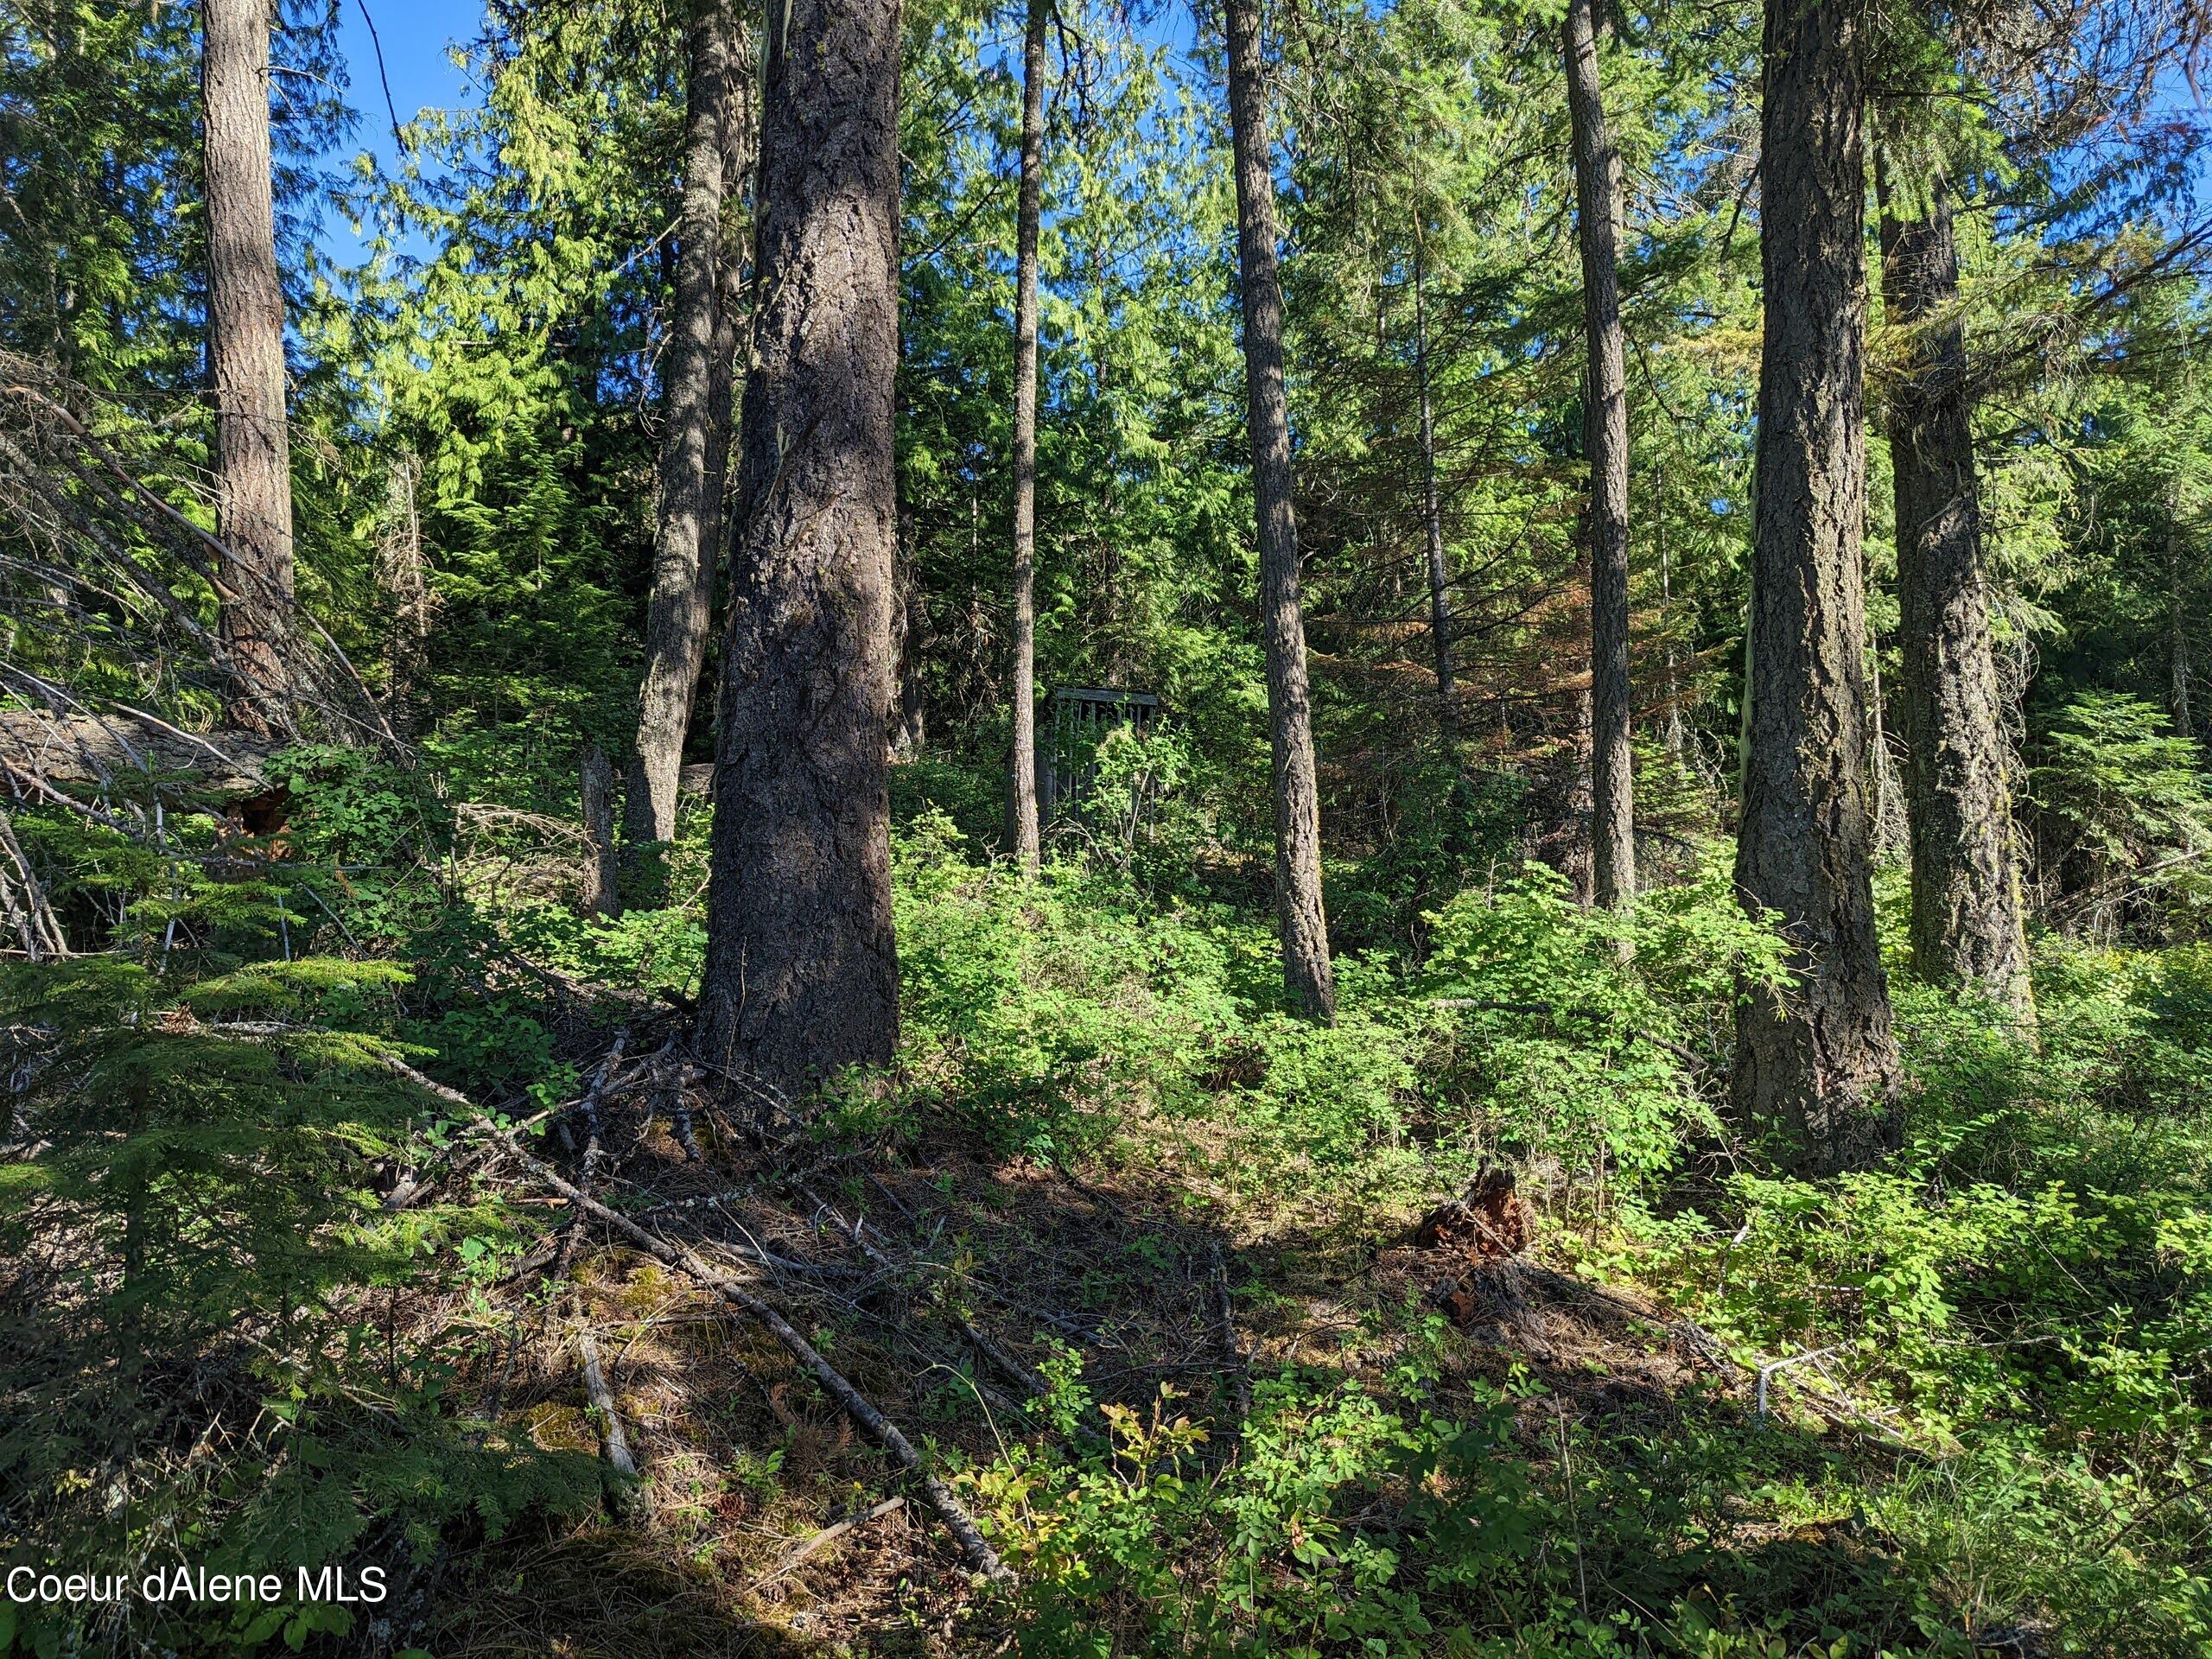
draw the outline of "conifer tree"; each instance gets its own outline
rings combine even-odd
[[[232,687],[226,713],[238,725],[261,731],[285,721],[286,676],[282,645],[294,589],[293,510],[287,412],[283,293],[276,264],[269,86],[271,0],[203,0],[201,84],[207,223],[208,359],[215,406],[217,523],[228,558],[219,582],[219,628]]]
[[[1592,631],[1592,845],[1594,898],[1606,909],[1630,903],[1635,893],[1629,643],[1629,426],[1618,276],[1621,172],[1603,98],[1593,0],[1569,0],[1563,29],[1574,159],[1586,350],[1584,390],[1585,448],[1591,473],[1588,522]]]
[[[1316,1020],[1334,1021],[1335,992],[1321,883],[1319,791],[1314,761],[1284,365],[1282,298],[1279,275],[1270,137],[1262,61],[1259,0],[1224,0],[1228,79],[1238,209],[1238,237],[1249,434],[1259,535],[1262,619],[1266,653],[1273,760],[1276,899],[1287,988],[1294,1003]]]
[[[1035,728],[1035,519],[1038,378],[1039,247],[1041,211],[1044,79],[1048,0],[1027,0],[1017,233],[1014,439],[1014,659],[1010,696],[1013,729],[1007,771],[1008,842],[1021,868],[1034,873],[1040,858]]]
[[[1885,1144],[1899,1080],[1887,988],[1876,938],[1871,867],[1872,828],[1867,797],[1866,630],[1861,548],[1865,500],[1864,16],[1861,0],[1767,0],[1763,38],[1762,253],[1765,321],[1760,364],[1752,570],[1737,883],[1746,907],[1778,912],[1797,982],[1785,992],[1749,985],[1738,1005],[1732,1091],[1750,1119],[1782,1124],[1797,1138],[1808,1166],[1828,1171],[1867,1164]]]
[[[1910,944],[1915,968],[1929,981],[1968,988],[2024,1016],[2032,1009],[1986,570],[1951,189],[1941,177],[1929,182],[1917,213],[1880,180],[1883,289],[1889,322],[1907,333],[1902,365],[1886,407],[1896,509],[1902,713],[1911,873]]]
[[[742,154],[728,155],[729,134],[741,130],[745,79],[738,58],[737,26],[729,0],[701,0],[690,35],[682,200],[671,342],[665,355],[665,424],[658,461],[659,497],[636,746],[625,802],[626,833],[632,848],[670,842],[675,835],[677,785],[706,643],[728,448],[734,334],[724,281],[727,200],[742,188]],[[642,898],[656,899],[661,861],[654,858],[639,864]]]
[[[1425,238],[1417,226],[1414,248],[1413,276],[1415,372],[1417,387],[1425,561],[1429,595],[1431,644],[1440,726],[1448,744],[1456,735],[1457,723],[1449,586],[1436,459],[1436,436],[1427,297]]]
[[[892,569],[896,532],[893,410],[898,345],[899,0],[795,0],[766,31],[756,232],[760,308],[741,427],[740,482],[717,743],[707,959],[700,1006],[701,1053],[709,1064],[796,1090],[851,1063],[888,1061],[899,1036],[898,967],[892,922],[887,753],[892,691]]]

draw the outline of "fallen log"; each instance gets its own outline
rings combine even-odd
[[[54,785],[143,787],[149,776],[170,796],[223,802],[264,795],[276,786],[268,773],[269,764],[287,744],[287,740],[229,728],[195,734],[137,711],[65,715],[35,709],[0,709],[0,759],[11,769]]]

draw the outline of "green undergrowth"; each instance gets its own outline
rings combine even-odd
[[[1910,1079],[1902,1150],[1875,1171],[1811,1181],[1726,1103],[1735,986],[1781,975],[1774,937],[1740,915],[1719,850],[1622,919],[1585,912],[1548,871],[1494,876],[1426,913],[1419,957],[1379,950],[1340,958],[1341,1018],[1323,1029],[1287,1012],[1268,916],[1129,859],[1072,854],[1024,880],[924,809],[895,842],[905,1033],[898,1066],[837,1093],[820,1132],[845,1148],[953,1142],[988,1170],[1020,1163],[1159,1212],[1236,1263],[1230,1294],[1255,1348],[1249,1417],[1203,1365],[1131,1404],[1076,1350],[1046,1363],[1054,1393],[971,1454],[940,1448],[1025,1587],[985,1612],[1024,1654],[1558,1655],[2198,1654],[2212,1645],[2212,949],[2107,950],[2040,940],[2033,1032],[1896,976]],[[452,817],[423,780],[303,756],[290,859],[247,880],[188,839],[150,852],[60,816],[19,817],[24,840],[76,872],[57,901],[111,917],[110,955],[0,970],[17,1076],[0,1211],[15,1327],[0,1357],[7,1562],[76,1549],[132,1564],[181,1550],[220,1571],[467,1551],[524,1514],[579,1515],[600,1497],[595,1459],[535,1445],[501,1409],[486,1287],[538,1224],[483,1191],[387,1213],[377,1182],[438,1152],[454,1126],[378,1058],[397,1049],[516,1116],[567,1096],[576,1078],[543,988],[514,957],[580,979],[688,992],[703,942],[688,903],[604,923],[461,867]],[[1652,1299],[1655,1313],[1554,1347],[1515,1326],[1456,1328],[1433,1294],[1452,1265],[1407,1249],[1409,1224],[1488,1165],[1511,1168],[1535,1212],[1538,1257]],[[0,1651],[91,1652],[124,1635],[212,1653],[323,1640],[343,1618],[287,1605],[282,1615],[173,1612],[125,1632],[99,1614],[6,1612]],[[506,869],[527,849],[490,817],[474,868]],[[702,873],[696,823],[670,857],[679,898]],[[1696,1359],[1662,1325],[1686,1316],[1727,1363]]]
[[[1030,1575],[1024,1649],[1037,1652],[1959,1653],[2031,1641],[2044,1652],[2196,1653],[2210,1642],[2212,1249],[2204,1084],[2212,1058],[2212,953],[2040,948],[2036,1033],[1899,978],[1898,1019],[1911,1079],[1904,1151],[1878,1171],[1808,1181],[1727,1117],[1719,1082],[1737,974],[1777,974],[1771,938],[1741,919],[1722,876],[1649,895],[1628,923],[1583,912],[1548,872],[1462,895],[1430,918],[1435,947],[1416,970],[1380,957],[1345,962],[1339,1025],[1319,1031],[1281,1013],[1265,919],[1215,906],[1147,901],[1116,880],[1064,870],[1034,884],[964,858],[945,824],[925,820],[900,853],[909,1053],[904,1088],[868,1110],[964,1122],[998,1151],[1149,1172],[1237,1226],[1300,1229],[1340,1252],[1389,1247],[1411,1212],[1495,1159],[1548,1199],[1547,1243],[1583,1271],[1656,1292],[1750,1370],[1770,1366],[1768,1416],[1709,1376],[1681,1385],[1657,1418],[1611,1418],[1554,1380],[1470,1371],[1471,1344],[1433,1313],[1402,1310],[1394,1335],[1262,1376],[1251,1422],[1231,1448],[1213,1393],[1112,1417],[1110,1442],[1040,1439],[974,1472],[975,1487]]]

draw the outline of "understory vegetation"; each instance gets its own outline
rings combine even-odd
[[[157,1644],[232,1651],[389,1640],[397,1616],[434,1654],[762,1651],[819,1641],[872,1651],[1560,1654],[2190,1653],[2212,1638],[2206,1363],[2211,1342],[2212,951],[2040,942],[2036,1036],[1898,977],[1898,1017],[1912,1079],[1900,1153],[1879,1170],[1808,1180],[1728,1114],[1719,1074],[1737,977],[1783,973],[1774,936],[1743,918],[1717,856],[1623,917],[1588,910],[1544,867],[1499,865],[1420,919],[1426,950],[1345,957],[1333,1029],[1285,1012],[1269,925],[1248,906],[1135,873],[1174,830],[1140,825],[1117,858],[1071,849],[1033,879],[993,861],[918,790],[895,841],[906,1036],[900,1060],[771,1136],[679,1085],[590,1088],[606,1202],[735,1267],[746,1250],[816,1344],[939,1456],[1020,1587],[976,1594],[911,1502],[791,1563],[811,1531],[876,1508],[883,1465],[790,1358],[640,1250],[575,1236],[484,1122],[517,1125],[556,1160],[614,1031],[635,1061],[697,979],[702,934],[681,908],[588,922],[556,899],[576,861],[494,815],[469,833],[427,776],[305,753],[285,861],[226,868],[183,835],[160,856],[60,810],[20,815],[26,845],[59,853],[116,930],[102,957],[8,972],[8,1023],[43,1035],[16,1063],[17,1150],[4,1189],[11,1533],[52,1558],[285,1573],[279,1605],[0,1612],[27,1653]],[[1436,1198],[1502,1166],[1534,1215],[1535,1257],[1475,1264],[1413,1234]],[[595,1333],[642,1478],[612,1474],[575,1369],[577,1323]],[[302,1604],[289,1575],[333,1560],[380,1562],[397,1588],[381,1607]],[[385,1058],[409,1056],[467,1095],[434,1093]],[[434,1196],[396,1210],[400,1169],[427,1174]]]

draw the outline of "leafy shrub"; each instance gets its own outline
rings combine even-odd
[[[998,1148],[1052,1157],[1096,1141],[1114,1122],[1149,1107],[1186,1098],[1193,1084],[1191,1059],[1198,1033],[1233,1019],[1221,939],[1173,914],[1159,915],[1119,877],[1056,866],[1052,880],[1029,881],[1007,867],[972,863],[950,819],[931,812],[898,840],[894,857],[909,1097],[952,1104]]]
[[[1779,947],[1771,931],[1745,918],[1716,859],[1700,883],[1648,894],[1626,914],[1581,909],[1560,874],[1536,864],[1497,890],[1466,893],[1431,918],[1435,947],[1421,977],[1435,1001],[1460,1014],[1470,1088],[1497,1141],[1516,1155],[1625,1176],[1632,1187],[1647,1183],[1679,1157],[1686,1135],[1717,1133],[1719,1122],[1695,1090],[1692,1068],[1727,1025],[1738,976],[1775,977],[1781,973]]]
[[[1210,1429],[1172,1408],[1165,1392],[1148,1415],[1111,1403],[1103,1408],[1110,1440],[1085,1455],[1019,1445],[970,1478],[1004,1547],[1027,1580],[1020,1651],[1036,1655],[1415,1653],[1442,1632],[1425,1602],[1422,1582],[1454,1589],[1519,1572],[1552,1512],[1532,1491],[1527,1462],[1510,1453],[1514,1405],[1496,1390],[1484,1415],[1467,1426],[1424,1414],[1408,1421],[1359,1385],[1288,1371],[1260,1382],[1232,1462],[1209,1461]],[[1071,1368],[1063,1367],[1056,1409],[1071,1415],[1089,1403]],[[1384,1511],[1395,1511],[1399,1526],[1374,1524]]]

